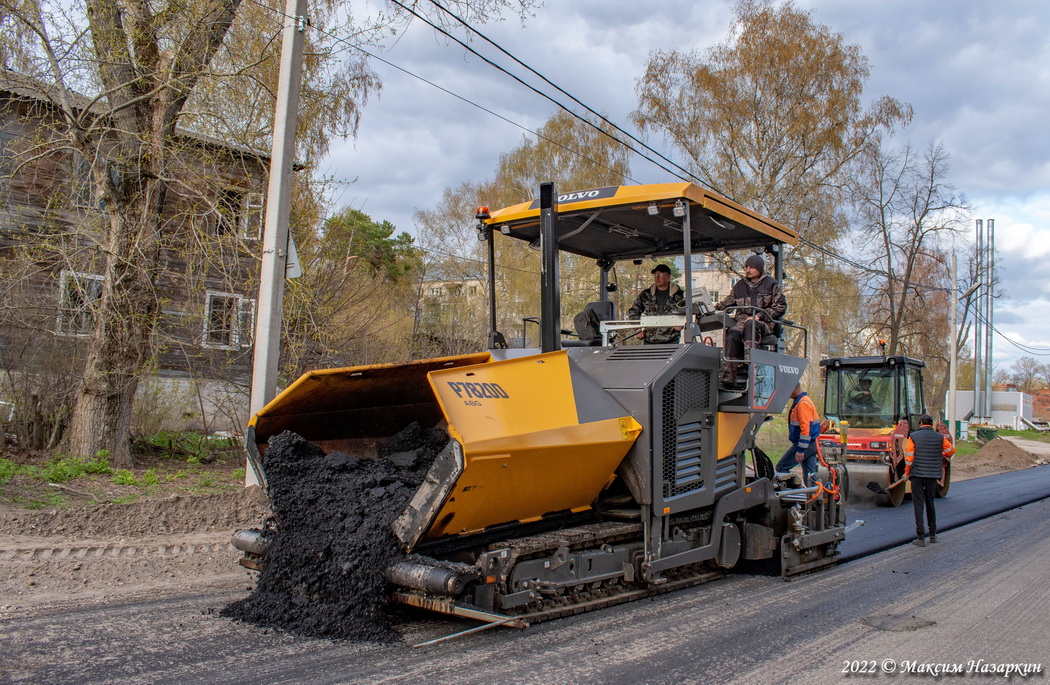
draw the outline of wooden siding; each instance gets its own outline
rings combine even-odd
[[[0,255],[7,277],[0,292],[4,313],[0,321],[0,366],[7,365],[18,351],[14,342],[49,336],[49,343],[74,355],[84,339],[58,333],[62,271],[96,274],[103,273],[100,245],[107,219],[89,193],[85,196],[77,186],[79,159],[74,150],[55,147],[54,120],[46,104],[0,94],[0,240]],[[232,193],[264,194],[269,160],[188,136],[169,167],[171,179],[162,220],[163,232],[162,267],[154,283],[162,314],[154,338],[158,370],[188,373],[196,377],[241,378],[250,374],[251,348],[242,338],[237,345],[225,347],[205,344],[205,319],[209,293],[231,293],[253,301],[256,296],[261,241],[232,231],[221,234],[223,197],[229,211]]]

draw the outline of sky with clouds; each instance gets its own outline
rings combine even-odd
[[[914,122],[897,139],[920,148],[938,140],[952,157],[949,181],[965,194],[974,209],[973,219],[996,219],[997,269],[1003,295],[996,305],[995,364],[1006,369],[1026,354],[1050,364],[1050,276],[1046,267],[1050,250],[1050,137],[1045,130],[1050,111],[1050,2],[1023,0],[849,0],[797,0],[796,5],[861,49],[871,64],[866,97],[889,95],[914,106]],[[436,206],[445,188],[493,177],[500,154],[517,146],[557,110],[554,105],[417,21],[379,55],[419,79],[379,62],[373,66],[383,79],[383,92],[367,104],[357,139],[335,142],[323,170],[341,181],[333,198],[338,207],[351,206],[413,233],[412,212]],[[477,28],[503,48],[629,131],[628,115],[636,106],[635,85],[652,50],[704,50],[725,39],[732,19],[732,3],[726,0],[664,0],[658,3],[617,0],[549,0],[523,25],[514,18]],[[642,183],[676,181],[644,159],[633,159],[631,178]],[[471,45],[509,70],[511,61],[477,38]],[[672,157],[656,140],[648,143]],[[1035,348],[1026,352],[1008,341]],[[453,31],[465,40],[466,30]]]

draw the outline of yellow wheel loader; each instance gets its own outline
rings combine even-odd
[[[510,626],[576,613],[707,581],[740,565],[769,566],[786,578],[834,563],[845,532],[845,512],[832,481],[811,486],[776,478],[771,462],[754,444],[764,419],[783,410],[808,361],[784,353],[783,339],[771,336],[756,342],[738,364],[741,381],[727,390],[718,383],[725,357],[710,335],[732,322],[692,291],[691,263],[705,253],[739,250],[765,251],[779,279],[783,247],[797,243],[797,233],[732,201],[689,183],[597,188],[559,195],[545,183],[537,200],[491,212],[479,207],[477,229],[488,250],[489,349],[475,354],[395,364],[314,371],[299,378],[252,419],[247,432],[250,463],[265,486],[268,444],[289,430],[325,451],[374,456],[386,440],[409,422],[447,431],[449,439],[392,529],[404,553],[384,570],[393,602]],[[525,240],[541,251],[540,348],[509,348],[497,329],[494,240]],[[675,257],[684,269],[684,308],[680,312],[630,321],[618,318],[609,296],[608,272],[617,261]],[[558,263],[559,251],[594,259],[600,272],[594,301],[576,316],[578,337],[563,340]],[[682,330],[680,343],[620,345],[616,337],[622,330],[672,326]],[[240,531],[234,543],[245,552],[244,565],[264,568],[269,530]]]

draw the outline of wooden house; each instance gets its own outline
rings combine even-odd
[[[150,372],[139,385],[135,430],[169,429],[238,430],[245,425],[268,163],[266,153],[189,131],[180,131],[171,160],[162,220],[162,260],[152,280],[161,315],[152,337],[153,359]],[[85,342],[93,326],[93,306],[102,291],[104,248],[101,238],[109,215],[94,191],[88,163],[68,142],[67,130],[54,103],[58,93],[37,82],[5,70],[0,76],[0,274],[0,370],[8,372],[0,382],[0,400],[19,406],[37,404],[36,413],[63,412],[78,378]],[[90,116],[91,101],[76,95],[74,106],[79,115]],[[93,150],[102,158],[115,146],[103,136]],[[119,164],[106,162],[106,172],[117,177],[123,172]]]

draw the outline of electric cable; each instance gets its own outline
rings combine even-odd
[[[675,172],[579,114],[549,95],[541,91],[485,56],[443,28],[398,0],[390,0],[396,5],[456,43],[486,63],[557,106],[564,111],[673,176],[682,180],[697,182],[713,190],[712,185],[645,143],[589,106],[505,49],[458,15],[434,0],[430,2],[508,57],[615,130],[623,134],[682,173]],[[613,172],[608,166],[590,158],[469,99],[437,84],[371,52],[345,38],[326,30],[310,27],[340,44],[344,45],[464,102],[499,119],[563,149],[591,163]],[[950,292],[950,288],[914,283],[904,283],[900,278],[850,259],[828,248],[801,237],[799,242],[814,250],[867,274],[898,281],[907,288],[935,292]],[[992,324],[991,329],[1002,338],[1022,351],[1039,356],[1050,355],[1050,349],[1023,345],[1008,338]],[[482,261],[446,253],[438,250],[418,247],[431,253],[478,263]],[[288,17],[283,11],[264,5],[256,0],[249,0],[259,6]],[[983,314],[977,309],[974,317],[984,320]],[[536,273],[528,270],[507,267],[526,273]],[[628,180],[638,183],[635,179],[625,175]],[[967,310],[975,304],[969,303]]]
[[[328,31],[310,25],[311,29],[350,49],[358,51],[375,60],[401,72],[457,99],[518,128],[534,136],[560,148],[590,163],[614,173],[621,173],[579,151],[568,147],[504,116],[464,96],[445,88],[354,43],[348,38],[342,37]],[[248,0],[258,6],[279,14],[286,19],[290,17],[281,10],[267,6],[256,0]],[[636,184],[641,182],[624,173],[624,178]],[[582,120],[592,126],[594,124]],[[429,24],[439,30],[435,25]]]
[[[672,176],[685,180],[681,175],[673,171],[636,148],[581,116],[568,107],[549,95],[541,91],[480,53],[446,30],[397,0],[390,0],[427,24],[461,46],[466,50],[494,68],[500,71],[535,93],[548,100],[572,116],[623,146],[658,167]],[[697,183],[705,183],[690,172],[686,172],[689,176],[693,176]],[[670,162],[674,167],[679,165]]]
[[[668,163],[696,182],[714,190],[713,186],[659,151],[653,148],[632,134],[587,105],[576,97],[553,82],[543,74],[521,60],[462,18],[435,0],[430,0],[431,3],[450,16],[454,18],[469,30],[480,37],[515,62],[576,103],[608,125],[625,135],[636,143]],[[681,176],[682,180],[690,180]],[[505,73],[510,73],[500,68]]]

